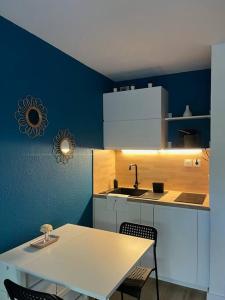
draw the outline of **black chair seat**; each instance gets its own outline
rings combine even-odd
[[[153,270],[154,269],[150,269],[141,267],[135,267],[128,277],[125,280],[120,286],[118,289],[120,292],[128,294],[134,297],[138,297],[140,294],[141,290],[145,284],[150,275]]]

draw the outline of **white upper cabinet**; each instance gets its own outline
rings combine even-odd
[[[104,122],[104,145],[105,149],[155,149],[164,148],[165,141],[164,138],[166,129],[161,119],[148,119],[144,120],[136,120],[108,122]]]
[[[167,115],[167,91],[161,87],[153,87],[149,88],[118,92],[104,94],[103,101],[104,123],[104,147],[107,149],[157,149],[165,147],[167,136],[167,125],[164,119]]]
[[[155,87],[133,90],[118,92],[108,93],[104,94],[104,103],[103,107],[104,117],[104,121],[109,121],[132,120],[137,120],[153,118],[165,118],[167,113],[167,104],[166,102],[167,94],[166,90],[159,86],[160,87]]]

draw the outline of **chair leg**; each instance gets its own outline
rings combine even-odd
[[[158,275],[158,271],[156,266],[155,273],[156,286],[157,300],[159,300],[159,290]]]
[[[154,253],[154,257],[155,269],[155,274],[156,286],[157,300],[159,300],[159,290],[158,275],[157,263],[156,252],[156,248],[154,245],[154,251],[153,249]]]
[[[123,300],[123,292],[121,290],[121,300]]]
[[[140,300],[141,298],[141,293],[140,291],[138,298],[137,296],[137,300]]]

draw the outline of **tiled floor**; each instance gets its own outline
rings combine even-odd
[[[160,300],[206,300],[206,293],[204,292],[176,285],[160,281]],[[156,300],[155,288],[155,284],[154,280],[150,279],[146,284],[142,292],[142,300]],[[110,300],[120,300],[120,295],[117,291],[111,298]],[[134,300],[134,298],[127,296],[124,295],[124,300]]]

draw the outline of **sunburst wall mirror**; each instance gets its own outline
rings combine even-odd
[[[48,125],[47,114],[47,110],[42,103],[42,101],[38,98],[29,95],[19,101],[18,105],[18,109],[15,114],[15,117],[18,122],[20,132],[26,134],[31,137],[34,138],[43,135],[45,130]]]
[[[74,137],[70,132],[68,129],[61,129],[56,136],[53,141],[53,152],[55,156],[58,163],[62,163],[64,164],[68,163],[69,159],[72,159],[74,154],[75,148],[75,141]]]

